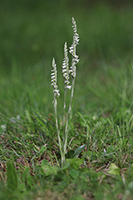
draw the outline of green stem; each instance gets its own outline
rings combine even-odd
[[[67,120],[66,113],[66,99],[67,93],[67,89],[65,86],[64,93],[64,109],[63,122],[63,148],[62,146],[63,150],[64,157],[66,153],[66,149],[64,147],[65,142],[66,138],[66,129],[65,131],[66,127],[65,129],[66,126],[65,125]]]
[[[65,154],[66,152],[68,138],[68,134],[69,130],[68,122],[69,118],[71,121],[72,117],[72,114],[71,109],[72,111],[71,106],[72,108],[72,103],[74,92],[75,78],[75,76],[72,81],[72,85],[71,96],[69,105],[69,109],[67,114],[66,119],[65,133],[64,146],[63,144]]]
[[[67,92],[67,88],[65,86],[64,91],[64,105],[63,110],[64,108],[63,121],[63,139],[64,141],[65,133],[65,128],[66,116],[65,117],[66,111],[66,100]]]
[[[74,94],[74,90],[75,82],[75,76],[72,80],[72,85],[71,96],[69,105],[69,109],[68,114],[69,112],[70,121],[72,118],[72,102]]]
[[[56,95],[54,95],[54,108],[55,116],[56,124],[57,134],[59,145],[59,147],[61,155],[61,166],[63,166],[65,162],[65,157],[62,147],[62,143],[60,135],[60,132],[58,124],[57,110],[57,102]]]

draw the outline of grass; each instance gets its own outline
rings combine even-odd
[[[57,59],[58,66],[62,65],[64,39],[71,45],[71,19],[73,13],[69,12],[68,4],[61,4],[63,10],[59,12],[58,8],[54,4],[54,12],[49,14],[46,8],[40,3],[36,10],[33,3],[32,8],[27,7],[21,2],[21,10],[18,4],[10,11],[9,7],[4,3],[0,5],[2,19],[4,20],[1,26],[0,39],[1,45],[0,56],[0,136],[0,197],[2,200],[7,199],[32,199],[36,200],[51,199],[72,199],[76,200],[89,199],[103,200],[114,199],[129,200],[133,198],[133,143],[132,139],[133,123],[133,97],[132,93],[133,89],[133,64],[131,55],[133,50],[132,34],[133,30],[132,25],[132,7],[122,8],[118,10],[106,5],[102,5],[95,6],[89,13],[83,6],[74,8],[74,15],[78,25],[78,29],[81,40],[79,47],[80,62],[77,68],[77,76],[75,86],[75,92],[73,108],[73,117],[70,123],[70,132],[68,136],[67,161],[66,166],[61,169],[59,165],[60,161],[60,156],[55,125],[55,119],[53,114],[52,95],[52,90],[50,86],[50,81],[51,59],[54,54]],[[62,126],[63,102],[63,96],[59,100],[59,125]],[[59,70],[59,86],[62,82],[62,77]],[[61,91],[65,90],[62,86]],[[75,154],[74,158],[71,157]]]

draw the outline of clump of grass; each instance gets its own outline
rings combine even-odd
[[[67,148],[67,144],[69,128],[69,121],[72,117],[72,102],[74,94],[75,81],[76,77],[76,65],[79,61],[79,58],[77,54],[76,53],[76,47],[79,43],[79,35],[77,32],[77,27],[76,22],[74,18],[72,18],[73,38],[73,42],[70,48],[69,47],[69,52],[72,56],[72,62],[70,68],[69,67],[69,62],[68,53],[67,42],[65,42],[64,47],[64,58],[62,66],[62,72],[64,79],[64,103],[63,110],[64,108],[63,121],[63,138],[61,138],[60,130],[59,127],[58,123],[57,104],[57,97],[61,96],[60,95],[57,83],[57,70],[55,60],[53,57],[52,65],[53,69],[51,71],[51,84],[53,87],[53,93],[54,99],[53,101],[54,109],[56,124],[57,133],[59,145],[59,147],[61,155],[61,164],[63,165],[65,162],[65,156]],[[70,100],[68,110],[65,109],[67,108],[66,104],[67,90],[71,90]]]

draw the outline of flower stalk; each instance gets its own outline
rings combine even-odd
[[[51,84],[53,87],[53,94],[54,98],[53,103],[54,107],[55,119],[55,123],[57,131],[57,135],[59,144],[59,147],[61,155],[61,162],[63,163],[65,160],[62,150],[62,143],[60,135],[60,132],[58,124],[58,120],[57,107],[57,97],[61,96],[60,95],[57,84],[57,72],[55,60],[53,57],[52,65],[53,69],[50,71],[52,72],[51,75]]]

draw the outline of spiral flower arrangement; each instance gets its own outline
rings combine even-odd
[[[72,18],[73,38],[73,42],[69,50],[70,55],[71,53],[72,59],[71,67],[69,69],[69,62],[68,53],[67,42],[65,42],[64,47],[64,58],[62,66],[62,72],[64,79],[64,103],[63,110],[64,108],[63,121],[63,137],[61,138],[58,122],[57,105],[57,97],[61,96],[60,95],[57,83],[57,70],[55,60],[53,57],[52,65],[53,69],[51,71],[51,84],[53,87],[53,94],[54,98],[53,102],[54,108],[55,117],[57,133],[58,138],[59,146],[61,157],[61,165],[63,166],[65,163],[65,156],[67,152],[67,144],[69,128],[69,120],[73,119],[72,118],[72,111],[71,106],[72,108],[72,103],[74,92],[75,83],[76,73],[76,65],[78,64],[79,60],[79,58],[77,54],[76,53],[76,47],[79,43],[79,35],[77,32],[77,27],[76,22],[74,18]],[[70,100],[69,104],[68,111],[66,111],[66,104],[67,90],[71,90]]]

